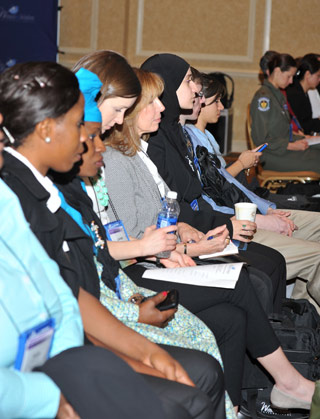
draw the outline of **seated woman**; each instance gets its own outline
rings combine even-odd
[[[141,336],[126,328],[113,317],[98,301],[100,294],[97,267],[103,266],[104,270],[102,277],[113,281],[119,270],[118,266],[109,256],[106,249],[102,252],[103,244],[97,240],[98,252],[93,252],[92,238],[81,218],[74,222],[73,217],[78,214],[70,208],[46,175],[48,170],[67,171],[80,159],[84,141],[87,137],[82,126],[83,106],[83,98],[79,91],[77,79],[73,73],[55,63],[27,63],[14,66],[0,76],[0,113],[4,116],[3,128],[12,145],[5,154],[4,179],[18,195],[25,214],[32,228],[47,251],[58,264],[64,280],[71,285],[79,301],[86,334],[94,343],[110,347],[118,352],[127,360],[128,356],[132,356],[133,362],[127,361],[135,368],[140,368],[135,361],[141,360],[144,367],[139,371],[157,376],[144,378],[157,393],[163,402],[166,417],[209,418],[215,411],[219,418],[225,417],[224,394],[222,372],[218,362],[204,354],[178,348],[174,348],[173,353],[181,360],[200,389],[193,387],[192,382],[180,365],[171,358],[162,350]],[[154,307],[166,297],[158,294],[146,303],[148,314],[158,315],[154,321],[162,324],[174,314],[174,309],[162,314]],[[139,308],[127,310],[137,322],[139,315]],[[214,351],[214,336],[207,330],[208,341],[210,341],[210,350]],[[228,407],[228,417],[234,417],[230,401]],[[115,320],[117,327],[110,328],[111,318]],[[128,330],[128,338],[119,331],[124,329]],[[156,377],[167,377],[175,381],[160,380]],[[128,67],[123,57],[121,67]],[[192,342],[187,342],[184,346],[193,347]],[[107,262],[100,266],[100,257]],[[134,74],[129,66],[129,77]],[[61,206],[70,212],[70,217]],[[183,387],[180,383],[190,384]],[[169,363],[161,361],[166,358]],[[116,66],[113,61],[110,66]],[[138,80],[136,86],[140,87]]]
[[[142,85],[142,94],[133,111],[129,111],[124,123],[123,129],[118,129],[113,132],[109,140],[107,149],[104,155],[106,180],[113,206],[125,225],[137,226],[138,231],[143,230],[145,221],[152,217],[153,223],[160,205],[161,191],[166,191],[168,187],[159,176],[147,154],[147,145],[140,138],[143,134],[157,130],[163,107],[158,97],[163,89],[163,84],[157,75],[137,69],[137,74]],[[182,303],[207,323],[214,332],[217,338],[224,362],[226,382],[226,386],[235,405],[239,403],[242,374],[241,366],[244,362],[239,355],[240,347],[246,346],[268,370],[272,371],[273,360],[264,364],[264,360],[279,356],[278,349],[270,355],[259,356],[254,343],[248,338],[259,333],[259,327],[265,337],[266,330],[270,331],[269,325],[264,323],[265,316],[247,279],[246,272],[243,271],[236,287],[233,291],[216,288],[190,286],[175,283],[174,287],[179,289]],[[238,317],[247,318],[247,337],[243,342],[238,341],[236,345],[237,350],[233,351],[230,345],[224,346],[224,335],[227,329],[226,323],[231,318],[236,319],[231,313]],[[172,286],[172,283],[145,279],[135,276],[135,282],[144,286],[157,290],[165,287]],[[194,242],[188,246],[191,255],[206,248],[200,242],[199,249]],[[232,312],[221,311],[224,302],[232,303],[233,308]],[[114,219],[113,208],[109,212],[110,218]],[[132,265],[126,270],[132,272]],[[157,184],[154,179],[153,174],[157,179]],[[145,214],[142,218],[140,214]]]
[[[215,175],[219,180],[218,185],[223,185],[224,191],[235,190],[240,196],[237,200],[248,199],[257,205],[260,213],[256,215],[256,223],[258,227],[254,240],[267,245],[279,251],[286,259],[288,280],[298,277],[304,279],[315,290],[319,287],[315,284],[319,282],[320,264],[320,238],[319,215],[313,212],[290,210],[277,210],[275,204],[259,197],[242,185],[235,179],[222,167],[215,166]],[[224,87],[218,81],[203,74],[202,83],[202,90],[206,99],[194,125],[189,124],[184,127],[189,134],[195,151],[198,145],[205,147],[211,153],[215,153],[211,144],[212,136],[206,129],[207,123],[217,122],[222,107],[220,99]],[[207,191],[209,196],[203,195],[209,203],[213,202],[222,212],[234,213],[234,206],[226,199],[233,196],[216,187],[216,189],[211,188],[211,191]],[[302,288],[294,291],[295,298],[307,298],[318,303],[319,297],[318,293],[310,290],[311,296]],[[293,221],[299,228],[292,231],[289,223]],[[278,297],[278,308],[284,296],[280,292]],[[310,271],[310,265],[314,268]]]
[[[259,75],[259,79],[260,79],[262,84],[264,80],[267,80],[270,75],[270,72],[268,66],[270,61],[272,61],[279,53],[275,51],[271,50],[267,50],[261,58],[259,64],[261,72]],[[286,102],[291,119],[291,124],[293,132],[296,134],[304,136],[301,125],[300,124],[289,103],[287,97],[286,89],[280,89],[286,100]]]
[[[268,63],[269,76],[253,97],[250,107],[250,112],[252,120],[252,137],[255,144],[260,145],[267,142],[269,146],[264,150],[261,160],[265,169],[269,170],[284,171],[309,171],[320,172],[319,157],[320,159],[320,147],[316,145],[309,148],[307,141],[293,133],[290,116],[287,107],[285,98],[279,89],[286,89],[292,81],[297,69],[295,60],[289,54],[276,54]]]
[[[93,417],[104,417],[106,412],[114,417],[126,419],[132,417],[133,408],[142,418],[156,417],[160,419],[165,416],[161,403],[150,387],[121,360],[107,350],[91,346],[83,347],[83,329],[79,309],[70,289],[60,276],[58,267],[48,256],[30,229],[25,219],[17,197],[0,178],[0,210],[2,222],[0,228],[0,286],[1,290],[0,305],[0,336],[2,344],[0,359],[0,418],[66,418],[73,419]],[[44,331],[45,323],[48,334],[41,351],[38,345],[38,354],[27,361],[28,349],[19,339],[30,329],[35,329]],[[4,143],[0,138],[0,173],[2,165],[2,151]]]
[[[286,88],[288,100],[300,123],[306,135],[307,134],[320,133],[320,118],[313,118],[312,113],[312,108],[309,97],[307,93],[311,90],[316,89],[320,81],[320,62],[316,54],[307,54],[299,61],[299,65],[294,79],[294,83]]]
[[[237,159],[237,160],[227,166],[226,162],[221,154],[220,147],[218,143],[213,136],[211,136],[210,143],[216,155],[221,162],[221,166],[225,168],[233,176],[242,175],[244,170],[250,169],[251,167],[256,166],[259,160],[261,153],[257,151],[258,147],[253,150],[246,150],[241,153]],[[180,121],[181,125],[185,125],[187,121],[193,121],[197,120],[201,107],[205,100],[202,89],[202,76],[200,72],[191,66],[192,78],[194,82],[198,88],[200,93],[196,94],[192,115],[188,112],[180,115]],[[226,95],[226,88],[221,92],[222,98]],[[207,76],[216,79],[215,73],[211,73],[213,74]]]

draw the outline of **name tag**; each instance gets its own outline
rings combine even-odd
[[[193,211],[199,211],[199,207],[197,199],[193,200],[190,204],[191,207]]]
[[[129,237],[121,220],[111,222],[104,225],[108,240],[113,241],[130,241]]]
[[[30,372],[35,368],[44,364],[48,358],[52,344],[54,333],[55,320],[51,318],[44,322],[22,333],[19,337],[19,343],[17,356],[15,362],[14,368],[23,372]]]

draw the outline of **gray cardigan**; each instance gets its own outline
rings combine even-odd
[[[108,146],[103,156],[105,167],[105,182],[108,189],[109,195],[119,217],[123,222],[128,234],[134,237],[140,238],[143,234],[145,228],[156,223],[158,213],[161,207],[160,201],[161,197],[157,185],[152,176],[149,170],[138,154],[131,157],[126,155]],[[109,204],[107,214],[113,222],[116,218]],[[165,185],[167,191],[169,188]]]

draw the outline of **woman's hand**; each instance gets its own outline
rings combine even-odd
[[[262,154],[263,153],[259,152],[256,151],[260,146],[253,150],[247,150],[241,153],[238,159],[242,165],[244,170],[252,167],[256,165],[259,161],[259,159]]]
[[[275,215],[285,217],[289,217],[291,214],[291,212],[287,210],[275,209],[269,208],[267,212],[268,215]]]
[[[158,350],[148,356],[148,360],[145,360],[145,363],[159,371],[161,371],[166,378],[173,381],[176,381],[183,384],[191,386],[195,386],[190,378],[187,373],[180,364],[165,351],[158,346]]]
[[[148,299],[144,302],[139,305],[139,317],[138,322],[147,324],[155,326],[160,328],[164,328],[174,317],[174,315],[177,310],[176,308],[163,311],[158,310],[155,305],[157,305],[166,299],[167,295],[167,291],[158,294]]]
[[[178,226],[178,233],[180,238],[182,242],[187,243],[192,241],[193,242],[197,242],[203,238],[205,234],[201,232],[194,228],[188,224],[179,221]]]
[[[80,417],[75,411],[71,405],[69,404],[61,392],[60,397],[60,401],[58,411],[56,417],[58,419],[80,419]]]
[[[176,247],[177,236],[174,234],[177,230],[177,226],[170,226],[157,229],[155,225],[145,228],[144,234],[140,241],[141,251],[141,256],[147,256],[154,255],[163,251],[174,251]],[[173,234],[167,234],[171,232]]]
[[[196,257],[205,254],[209,254],[217,252],[222,251],[230,241],[229,232],[226,226],[227,225],[223,225],[211,230],[205,235],[196,243],[187,243],[187,251],[188,255],[192,257]],[[178,244],[177,249],[179,252],[183,252],[184,248],[183,244]]]
[[[209,254],[219,252],[223,250],[227,245],[230,241],[229,232],[225,224],[212,230],[208,231],[204,237],[197,244],[198,251],[202,252],[198,255],[203,254]]]
[[[263,215],[256,215],[256,221],[259,228],[267,230],[276,232],[280,234],[286,235],[290,237],[292,236],[294,230],[297,230],[298,228],[293,221],[289,219],[285,216],[277,215],[279,214]]]
[[[190,256],[186,255],[187,254],[180,253],[177,251],[172,251],[169,258],[164,258],[160,259],[161,263],[167,268],[174,268],[183,267],[194,266],[196,265],[194,261],[192,260]],[[181,245],[179,245],[179,250],[181,247]]]
[[[231,219],[233,226],[233,237],[231,238],[238,240],[242,242],[246,242],[248,243],[252,241],[254,234],[255,233],[257,228],[257,224],[248,220],[236,220],[235,216],[231,218]]]
[[[302,151],[306,150],[309,146],[308,142],[304,139],[300,140],[298,140],[294,142],[289,142],[287,148],[287,150],[296,151]]]

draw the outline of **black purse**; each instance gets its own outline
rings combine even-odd
[[[244,193],[244,192],[235,185],[229,182],[220,174],[219,170],[221,166],[221,162],[216,155],[211,153],[203,146],[197,146],[196,153],[201,171],[201,177],[202,187],[207,196],[213,199],[216,204],[220,206],[225,206],[233,208],[235,203],[240,202],[251,202],[249,198]]]

